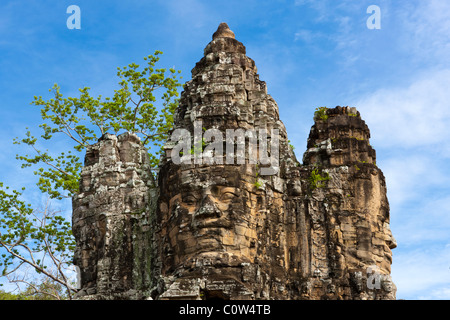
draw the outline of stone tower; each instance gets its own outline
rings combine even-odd
[[[78,296],[83,299],[254,299],[395,299],[395,287],[390,279],[391,251],[396,245],[389,228],[389,207],[384,176],[376,164],[376,153],[369,143],[369,129],[354,107],[317,108],[302,165],[297,159],[291,147],[275,101],[268,93],[265,82],[260,80],[254,61],[246,56],[246,50],[226,24],[222,23],[205,49],[204,56],[192,70],[192,79],[185,84],[175,116],[174,130],[165,147],[165,155],[161,158],[157,183],[152,179],[144,149],[135,135],[127,133],[118,137],[107,135],[88,150],[80,184],[80,194],[73,198],[73,231],[78,244],[74,262],[81,270],[82,289]]]
[[[154,209],[157,196],[157,189],[151,172],[147,150],[141,146],[139,137],[133,134],[126,133],[118,136],[106,134],[100,138],[98,142],[87,149],[84,168],[81,173],[80,188],[79,192],[72,200],[73,208],[72,227],[76,242],[76,249],[74,255],[74,264],[79,268],[81,279],[81,289],[78,293],[79,298],[92,299],[141,299],[147,296],[150,284],[151,264],[150,266],[152,230],[150,228],[150,214]]]

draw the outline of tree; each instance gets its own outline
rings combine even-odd
[[[22,294],[16,294],[8,292],[3,291],[5,290],[0,290],[0,301],[3,300],[26,300],[26,296],[25,298]]]
[[[118,68],[117,74],[120,79],[119,89],[114,90],[114,96],[103,99],[101,95],[95,98],[90,95],[88,86],[80,90],[80,97],[76,98],[70,97],[64,98],[60,91],[60,87],[56,83],[51,90],[54,97],[46,101],[41,96],[35,97],[32,104],[41,107],[41,117],[45,122],[39,126],[42,130],[41,138],[45,141],[51,140],[55,134],[62,134],[68,137],[73,144],[74,153],[70,150],[61,153],[55,157],[48,150],[42,151],[37,145],[37,140],[27,128],[25,139],[16,138],[13,143],[29,145],[35,152],[35,156],[21,155],[15,157],[22,161],[22,168],[38,164],[45,164],[33,173],[39,177],[38,186],[42,192],[48,193],[50,197],[60,199],[74,195],[78,190],[79,175],[82,165],[78,154],[90,144],[97,141],[100,136],[109,131],[116,134],[122,131],[128,131],[138,134],[142,139],[143,145],[148,146],[151,142],[156,151],[148,154],[153,168],[157,166],[162,145],[173,125],[173,114],[178,104],[178,94],[177,89],[180,85],[176,74],[181,73],[170,67],[168,76],[165,69],[157,69],[155,66],[162,51],[155,51],[154,55],[150,55],[144,58],[148,65],[139,72],[139,65],[132,63],[128,67]],[[161,106],[156,102],[159,96]]]
[[[44,278],[38,283],[31,282],[26,288],[25,290],[21,290],[19,293],[7,292],[3,290],[0,290],[0,300],[63,300],[68,298],[64,291],[61,285],[52,281],[48,278]]]
[[[64,97],[57,83],[49,90],[54,96],[47,101],[40,96],[35,96],[32,105],[39,107],[43,122],[39,127],[41,131],[39,140],[26,128],[25,138],[14,138],[14,144],[24,144],[34,149],[34,155],[15,155],[22,163],[22,168],[35,166],[34,174],[38,177],[37,186],[42,193],[48,194],[49,199],[58,199],[69,198],[78,192],[80,173],[83,164],[80,155],[89,145],[96,142],[98,138],[107,132],[117,134],[127,131],[134,133],[141,137],[142,144],[150,150],[149,157],[153,168],[157,167],[162,146],[173,126],[173,115],[178,103],[179,71],[155,67],[162,51],[155,51],[154,55],[150,55],[144,58],[147,64],[143,69],[134,63],[122,68],[118,68],[119,86],[111,97],[91,96],[89,87],[81,88],[79,97]],[[43,275],[65,290],[69,299],[74,291],[65,271],[71,262],[74,243],[70,223],[62,216],[51,210],[48,202],[43,210],[37,211],[20,199],[22,193],[15,190],[9,191],[0,181],[0,245],[4,250],[0,264],[4,268],[2,276],[11,276],[25,265],[31,266],[37,273]],[[41,146],[51,143],[56,135],[67,138],[68,149],[56,155],[54,151],[44,150]],[[36,283],[15,277],[10,280],[17,282],[26,282],[29,288],[33,288],[38,292]]]
[[[20,293],[20,298],[28,300],[60,300],[71,299],[72,295],[68,296],[68,291],[59,283],[55,281],[48,277],[44,277],[35,281],[26,283],[27,285],[25,290]]]
[[[4,249],[0,263],[3,268],[1,276],[7,277],[10,282],[18,284],[22,283],[26,284],[29,290],[34,289],[36,293],[48,292],[52,286],[40,287],[30,280],[25,267],[32,267],[37,274],[45,276],[60,288],[65,290],[67,297],[71,298],[75,289],[70,278],[67,274],[67,269],[71,265],[72,255],[75,245],[71,232],[71,224],[50,208],[50,202],[48,201],[43,211],[33,209],[18,197],[22,194],[16,191],[8,192],[8,187],[4,188],[0,182],[0,209],[2,213],[0,221],[0,247]],[[51,295],[57,298],[57,294],[47,293]],[[21,275],[16,271],[21,270]]]

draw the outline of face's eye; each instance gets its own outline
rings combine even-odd
[[[220,200],[220,201],[225,202],[226,202],[230,201],[236,197],[238,196],[235,193],[231,192],[225,192],[221,195]]]
[[[218,186],[217,186],[212,186],[211,191],[211,192],[215,197],[220,191]]]
[[[197,198],[195,196],[191,195],[187,195],[187,196],[183,198],[183,203],[187,204],[188,205],[195,205],[197,202]]]

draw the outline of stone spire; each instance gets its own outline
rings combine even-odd
[[[76,249],[74,255],[74,264],[78,267],[81,280],[81,289],[76,295],[82,299],[142,299],[150,294],[146,292],[150,284],[150,263],[149,263],[151,236],[149,224],[152,200],[156,191],[148,156],[148,152],[142,145],[138,135],[127,133],[120,135],[104,134],[97,143],[88,147],[86,151],[85,164],[81,172],[79,193],[72,198],[72,228],[76,243]]]
[[[265,82],[260,80],[254,61],[246,55],[245,46],[236,39],[226,24],[222,23],[204,50],[204,55],[192,71],[192,79],[185,84],[174,120],[174,130],[183,129],[193,134],[195,123],[200,122],[205,135],[211,130],[222,134],[223,139],[228,131],[260,134],[261,130],[267,134],[266,148],[275,156],[270,146],[277,144],[276,164],[253,161],[259,157],[249,154],[249,137],[241,136],[245,144],[245,152],[231,163],[227,162],[230,152],[225,148],[215,163],[201,163],[175,164],[171,157],[162,158],[159,179],[161,195],[156,215],[161,229],[157,235],[159,252],[155,257],[160,257],[161,273],[159,277],[163,291],[158,298],[169,299],[200,297],[201,293],[206,297],[219,297],[225,299],[244,299],[289,298],[289,291],[281,289],[287,286],[288,279],[286,241],[290,226],[287,222],[288,216],[284,214],[283,197],[288,192],[286,180],[290,168],[298,163],[289,145],[285,128],[279,117],[278,107],[274,99],[268,94]],[[168,141],[166,151],[169,156],[176,141]],[[266,170],[274,169],[270,175],[263,175]],[[260,142],[257,155],[262,154]],[[205,139],[206,145],[213,141]],[[182,292],[181,287],[190,289]]]
[[[231,38],[235,39],[235,34],[231,31],[226,23],[222,22],[219,26],[217,30],[213,35],[212,37],[213,39],[214,40],[221,37],[223,38],[224,37]]]
[[[338,107],[332,108],[318,108],[314,116],[314,124],[311,129],[303,159],[302,172],[303,190],[310,190],[303,194],[305,215],[308,227],[299,231],[301,243],[307,243],[305,250],[310,252],[305,275],[307,280],[303,282],[303,297],[309,299],[395,299],[396,288],[390,276],[392,259],[392,251],[397,245],[389,226],[389,206],[384,175],[376,164],[376,154],[369,142],[370,130],[355,107]],[[303,236],[305,232],[311,235],[307,239]]]

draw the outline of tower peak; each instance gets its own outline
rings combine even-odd
[[[213,40],[217,39],[218,38],[222,38],[226,37],[227,38],[231,38],[235,39],[235,34],[230,29],[226,22],[222,22],[218,27],[217,31],[213,34]]]

